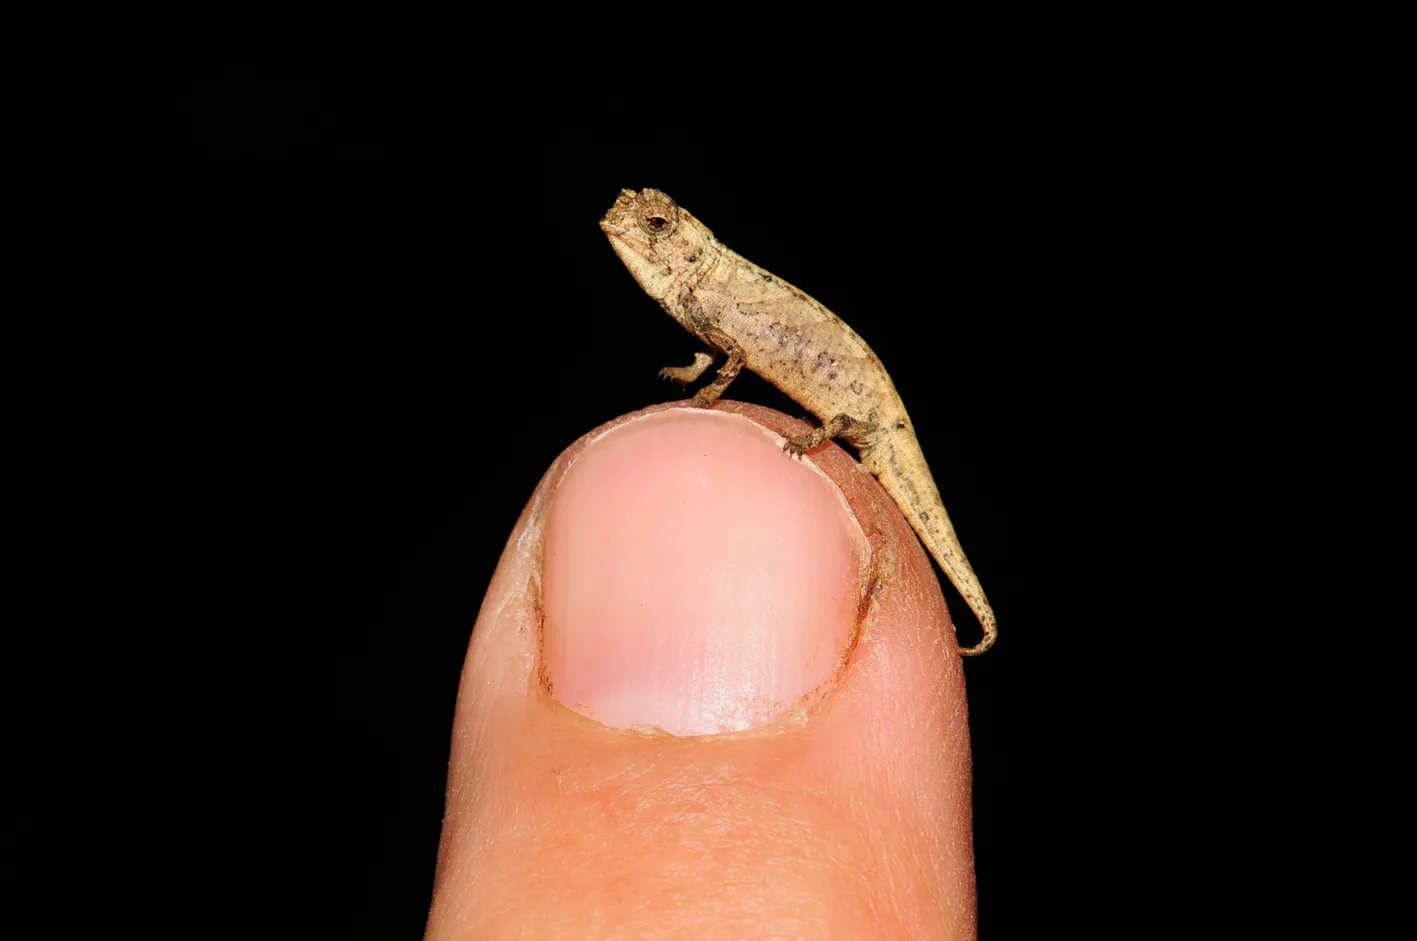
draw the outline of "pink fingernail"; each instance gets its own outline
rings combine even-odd
[[[789,459],[779,439],[751,420],[729,413],[675,408],[619,425],[588,445],[563,478],[549,510],[544,541],[544,669],[554,697],[564,705],[612,727],[655,727],[680,736],[747,730],[776,720],[834,675],[851,641],[865,538],[836,486],[807,461]]]

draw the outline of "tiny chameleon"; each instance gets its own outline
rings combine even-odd
[[[984,638],[973,647],[959,650],[963,657],[988,651],[997,637],[995,615],[961,547],[901,401],[883,364],[859,335],[823,305],[799,289],[746,260],[718,242],[704,224],[657,189],[623,190],[600,224],[617,254],[643,289],[677,321],[707,345],[726,356],[714,379],[692,397],[694,406],[712,406],[744,366],[770,382],[824,422],[810,433],[789,439],[784,449],[797,457],[839,436],[854,446],[862,463],[878,480],[980,621]],[[690,366],[665,368],[660,375],[684,384],[695,382],[715,359],[701,351]]]

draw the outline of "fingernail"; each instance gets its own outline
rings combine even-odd
[[[626,422],[591,442],[568,470],[548,509],[544,546],[543,672],[553,696],[565,706],[611,727],[655,727],[679,736],[741,731],[773,722],[834,676],[852,636],[865,538],[836,486],[808,460],[792,460],[781,450],[782,439],[743,416],[697,409],[673,409]]]

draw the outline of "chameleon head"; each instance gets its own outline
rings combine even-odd
[[[713,250],[712,233],[687,211],[680,208],[665,193],[652,189],[644,189],[638,193],[624,189],[600,224],[617,254],[644,290],[661,303],[676,292],[685,277],[706,262]]]

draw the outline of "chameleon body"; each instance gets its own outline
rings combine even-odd
[[[814,432],[789,441],[785,450],[800,455],[832,437],[842,437],[855,447],[864,466],[878,479],[979,620],[985,636],[977,645],[960,651],[964,656],[980,654],[992,646],[997,634],[994,613],[960,545],[902,403],[881,361],[848,325],[809,295],[722,246],[699,220],[656,189],[638,192],[624,189],[600,224],[622,261],[645,291],[690,332],[727,357],[713,381],[693,396],[695,405],[710,406],[745,365],[824,421]],[[698,379],[714,359],[700,352],[692,365],[661,370],[666,377],[685,383]]]

